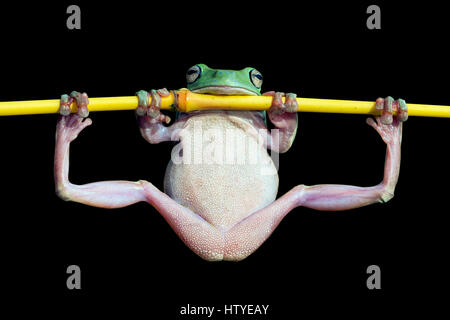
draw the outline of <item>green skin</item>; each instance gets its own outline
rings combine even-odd
[[[239,70],[231,70],[213,69],[203,64],[196,65],[200,68],[201,73],[198,79],[192,83],[188,83],[186,88],[194,92],[216,94],[230,94],[253,95],[261,95],[261,88],[256,87],[249,75],[250,71],[255,69],[250,67]]]
[[[169,186],[169,193],[165,194],[148,181],[107,181],[76,185],[69,182],[69,146],[82,130],[93,122],[88,117],[88,95],[75,92],[62,98],[56,136],[54,171],[57,195],[63,199],[103,208],[121,208],[141,201],[149,203],[160,213],[190,249],[206,260],[242,260],[256,250],[270,235],[287,213],[297,207],[302,206],[318,210],[336,211],[352,209],[378,202],[385,202],[392,198],[399,174],[402,124],[407,118],[406,104],[402,100],[394,101],[389,97],[385,99],[379,98],[376,103],[376,108],[382,110],[382,115],[367,121],[379,134],[387,146],[384,174],[383,180],[379,184],[369,187],[329,184],[310,186],[298,185],[275,201],[278,179],[262,180],[250,170],[243,173],[244,177],[229,175],[214,175],[201,168],[189,167],[190,173],[170,176],[173,167],[166,176],[165,186]],[[163,125],[171,120],[160,112],[161,97],[169,95],[167,89],[151,90],[152,104],[148,105],[148,92],[139,91],[139,106],[136,111],[142,136],[150,143],[181,140],[180,135],[190,117],[210,117],[220,124],[229,123],[230,118],[239,118],[239,122],[258,129],[258,133],[267,137],[267,148],[283,153],[290,148],[297,129],[297,102],[292,94],[286,94],[284,104],[281,98],[284,94],[277,92],[263,93],[273,97],[272,104],[267,115],[279,133],[278,138],[271,138],[259,111],[218,111],[205,115],[206,111],[184,114],[170,126]],[[201,64],[189,68],[187,75],[187,88],[199,93],[237,95],[261,95],[262,76],[253,67],[240,70],[215,70]],[[192,201],[201,201],[202,205],[184,206],[169,195],[174,186],[181,186],[183,197],[192,195]],[[65,112],[70,99],[76,99],[78,105],[85,109],[72,114]],[[214,169],[225,174],[230,167],[218,164]],[[255,203],[265,203],[268,198],[272,202],[255,211]],[[394,103],[400,112],[394,118],[392,112]],[[213,195],[207,200],[197,196],[204,193]],[[221,197],[227,190],[234,197]],[[248,188],[247,180],[252,182],[252,188]],[[222,208],[229,209],[226,217]],[[202,208],[205,203],[212,207]],[[177,167],[182,171],[188,167]],[[195,181],[209,181],[199,184]],[[267,195],[266,190],[274,193]],[[194,207],[200,208],[197,212]]]

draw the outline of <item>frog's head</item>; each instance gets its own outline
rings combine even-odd
[[[229,70],[213,69],[203,64],[197,64],[188,69],[186,74],[187,84],[187,88],[191,91],[198,93],[214,94],[219,95],[261,95],[260,92],[263,78],[260,72],[253,68],[247,67],[241,70]]]

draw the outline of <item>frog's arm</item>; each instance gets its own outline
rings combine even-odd
[[[138,121],[139,127],[141,134],[145,140],[152,144],[156,144],[161,142],[170,141],[178,141],[179,139],[178,133],[179,133],[183,126],[185,121],[178,121],[170,126],[166,126],[160,122],[154,122],[150,116],[144,115],[146,116],[139,116]]]

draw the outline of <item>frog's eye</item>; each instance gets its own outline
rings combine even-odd
[[[196,65],[189,68],[186,73],[186,78],[187,84],[190,84],[194,82],[200,77],[201,73],[201,68],[197,65]]]
[[[261,73],[255,69],[252,69],[249,74],[250,79],[254,86],[259,89],[261,88],[263,80],[263,77]]]

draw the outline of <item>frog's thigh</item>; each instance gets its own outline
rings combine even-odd
[[[287,193],[269,205],[255,212],[228,230],[225,235],[225,244],[223,260],[238,261],[244,259],[252,253],[269,237],[279,224],[286,214],[299,205],[303,190],[303,186],[296,186]]]
[[[244,259],[258,248],[270,235],[287,213],[297,206],[301,191],[297,188],[295,188],[268,206],[255,212],[228,230],[221,230],[212,225],[189,209],[179,204],[162,192],[149,182],[142,181],[148,202],[156,208],[188,247],[190,248],[201,257],[207,260],[232,260],[236,261]]]
[[[213,261],[223,259],[224,245],[224,233],[193,212],[189,209],[179,204],[157,188],[152,184],[146,181],[141,181],[145,191],[147,202],[154,206],[165,219],[183,242],[197,254],[204,259]]]

